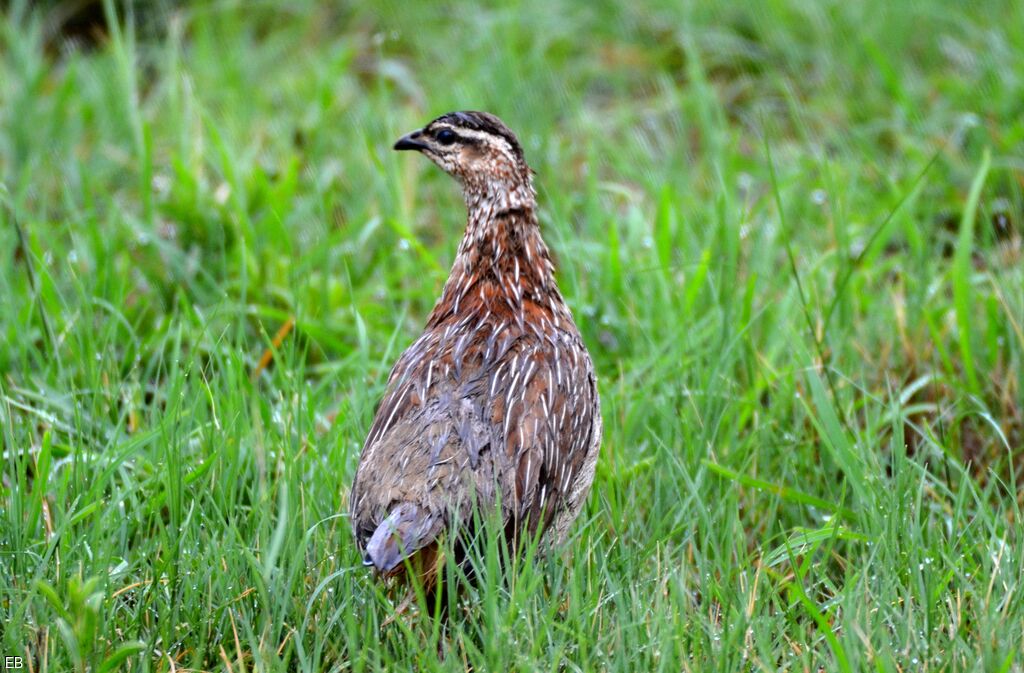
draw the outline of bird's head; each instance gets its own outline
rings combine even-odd
[[[433,120],[423,128],[404,135],[394,145],[395,150],[419,150],[446,172],[459,180],[467,194],[504,189],[519,185],[529,187],[531,171],[524,158],[522,148],[517,138],[499,118],[489,113],[474,111],[450,112]]]

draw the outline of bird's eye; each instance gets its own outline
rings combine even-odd
[[[448,129],[441,129],[436,135],[436,140],[443,145],[450,145],[454,143],[457,137],[455,133]]]

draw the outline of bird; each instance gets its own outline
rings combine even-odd
[[[514,546],[530,535],[547,551],[562,543],[586,501],[594,476],[603,433],[597,380],[592,360],[557,284],[551,255],[542,237],[532,171],[517,137],[496,115],[478,111],[450,112],[399,138],[393,149],[421,153],[460,183],[467,210],[466,226],[448,277],[421,334],[395,362],[363,446],[349,496],[351,527],[364,563],[383,578],[418,576],[426,587],[433,586],[444,559],[444,540],[464,541],[481,515],[499,516],[504,542]]]

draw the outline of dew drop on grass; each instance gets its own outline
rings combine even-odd
[[[152,177],[151,186],[154,191],[161,195],[165,195],[170,191],[171,185],[171,180],[167,175],[157,174]]]
[[[224,205],[230,197],[231,193],[231,186],[226,182],[222,182],[217,188],[214,193],[214,200],[220,205]]]

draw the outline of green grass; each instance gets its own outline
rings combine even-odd
[[[0,21],[0,474],[0,655],[29,656],[30,670],[421,671],[1024,671],[1024,541],[1020,485],[1024,461],[1024,3],[789,1],[740,4],[522,1],[509,8],[396,3],[332,10],[333,3],[207,2],[187,6],[106,4],[116,27],[94,44],[64,42],[50,21],[56,11],[15,0]],[[556,557],[522,561],[502,576],[493,544],[482,552],[483,576],[444,626],[411,614],[385,625],[397,600],[362,569],[344,515],[353,468],[391,363],[418,333],[446,276],[465,216],[456,186],[424,159],[391,152],[394,138],[445,111],[468,108],[494,110],[520,134],[537,177],[545,236],[557,255],[559,279],[599,370],[606,436],[592,496],[570,543]],[[261,376],[250,378],[272,337],[292,315],[296,323]]]

